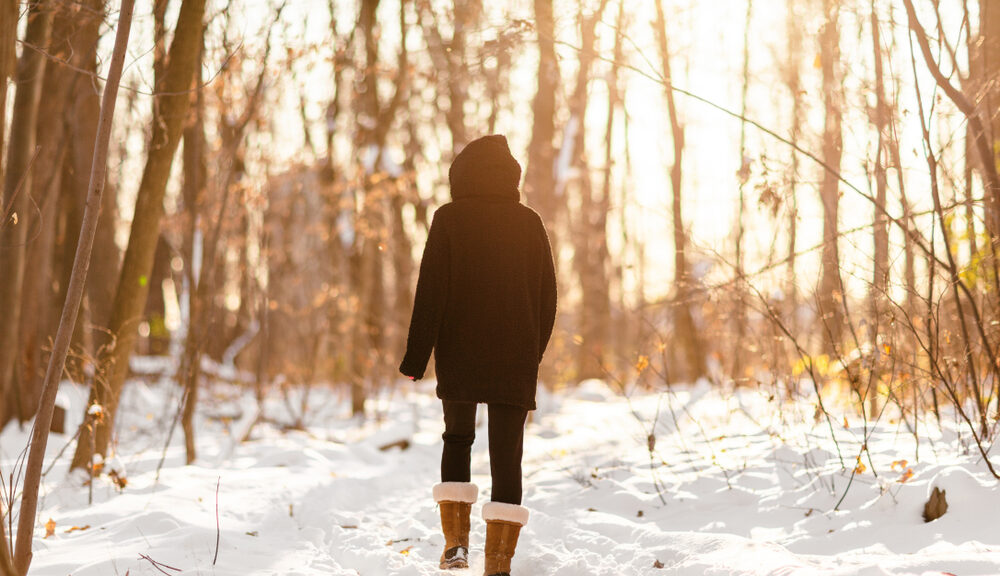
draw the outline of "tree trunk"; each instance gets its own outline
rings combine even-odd
[[[16,43],[18,16],[18,0],[0,0],[0,159],[4,157],[6,130],[6,110],[8,79],[15,75],[16,65]],[[3,208],[0,208],[0,230],[5,226],[6,214],[2,214]],[[3,162],[0,161],[0,184],[4,181],[2,177],[4,173]]]
[[[609,318],[608,330],[613,336],[613,346],[618,350],[632,350],[629,334],[624,273],[629,241],[625,211],[625,187],[621,186],[621,218],[622,248],[615,263],[611,259],[608,244],[607,222],[611,206],[612,188],[611,184],[612,172],[615,163],[614,142],[614,129],[617,113],[622,106],[622,90],[619,84],[621,62],[624,60],[624,44],[626,19],[624,0],[619,0],[617,13],[612,63],[608,71],[607,82],[608,91],[607,116],[605,128],[604,159],[601,194],[597,204],[592,234],[597,237],[602,261],[610,266],[600,284],[606,289],[609,308],[613,307],[612,300],[617,307],[616,313]],[[618,293],[612,297],[612,284],[613,282]],[[614,366],[617,373],[621,374],[622,366]]]
[[[606,234],[597,235],[592,222],[601,218],[599,202],[592,182],[586,149],[586,116],[588,105],[588,91],[595,54],[596,26],[608,4],[608,0],[602,0],[591,16],[586,16],[581,5],[578,16],[581,38],[576,84],[570,102],[570,124],[566,130],[567,136],[571,135],[571,163],[577,173],[576,186],[580,201],[579,213],[572,227],[575,247],[573,263],[580,282],[581,299],[578,317],[578,334],[583,338],[577,350],[577,376],[578,380],[603,377],[607,368],[607,338],[610,327],[610,298],[608,294],[606,264]],[[608,117],[614,117],[611,110]]]
[[[876,103],[872,120],[877,133],[877,144],[874,169],[876,185],[876,194],[873,238],[874,242],[874,273],[871,298],[873,311],[876,315],[876,325],[883,320],[884,303],[888,288],[889,277],[888,219],[886,210],[887,190],[887,182],[885,156],[889,153],[886,149],[886,137],[887,119],[883,72],[883,59],[878,15],[874,0],[872,3],[871,28],[874,51],[875,89]]]
[[[804,114],[803,110],[800,65],[800,58],[802,51],[802,29],[796,5],[802,5],[796,0],[786,0],[787,22],[786,26],[788,59],[786,63],[785,84],[792,99],[790,126],[790,142],[797,147],[801,134]],[[793,149],[790,160],[789,170],[788,217],[787,273],[785,281],[787,324],[790,332],[796,334],[798,330],[798,286],[796,274],[796,253],[798,212],[797,193],[797,186],[799,182],[799,153]]]
[[[189,288],[189,308],[184,350],[178,372],[178,383],[183,389],[182,423],[185,439],[186,462],[190,464],[196,457],[196,445],[194,440],[193,417],[201,366],[200,359],[203,309],[207,303],[204,298],[207,266],[202,265],[200,270],[195,269],[196,263],[205,262],[202,256],[195,257],[196,239],[201,221],[201,212],[204,208],[207,182],[206,143],[203,115],[204,100],[201,91],[192,95],[192,107],[189,111],[189,120],[183,132],[184,145],[183,152],[183,181],[182,190],[185,225],[184,253],[185,257],[186,282]],[[200,64],[203,57],[204,46],[200,46],[198,58]],[[195,72],[199,81],[202,74]]]
[[[746,147],[746,121],[741,121],[739,153],[740,168],[738,172],[739,181],[738,190],[737,226],[735,248],[735,296],[734,303],[735,309],[736,341],[733,346],[732,370],[731,377],[736,384],[744,379],[743,355],[746,351],[747,313],[745,300],[746,288],[744,284],[745,265],[744,260],[744,239],[745,233],[744,214],[746,210],[746,187],[750,174],[750,160],[747,156]],[[741,98],[741,115],[746,117],[749,82],[749,66],[750,60],[749,43],[753,1],[747,0],[744,26]]]
[[[668,109],[673,147],[673,160],[670,171],[671,188],[673,193],[672,206],[672,224],[675,253],[675,295],[673,309],[675,339],[683,351],[685,376],[691,382],[707,374],[707,370],[704,349],[693,318],[693,289],[687,262],[687,238],[682,215],[682,165],[684,145],[684,129],[679,120],[673,91],[666,18],[662,0],[657,0],[655,29],[662,69],[662,77],[666,83],[665,96]]]
[[[60,190],[66,180],[64,163],[72,138],[67,129],[70,119],[66,106],[68,96],[73,90],[78,74],[67,67],[55,63],[45,66],[39,102],[35,132],[37,154],[31,168],[31,188],[23,189],[39,206],[41,218],[34,222],[25,248],[27,261],[32,264],[25,267],[21,293],[21,320],[18,356],[12,377],[18,389],[18,419],[24,421],[31,418],[37,409],[38,394],[45,369],[42,352],[56,327],[49,313],[51,308],[61,305],[63,299],[50,298],[53,280],[58,281],[63,296],[70,273],[53,275],[52,255],[57,219],[53,217],[59,205]],[[56,58],[67,59],[73,54],[70,42],[76,26],[72,7],[61,0],[56,0],[47,7],[52,13],[50,44],[46,50]],[[83,192],[73,199],[82,206],[86,192],[85,187]],[[72,253],[67,260],[72,261]]]
[[[846,296],[842,292],[842,283],[840,278],[838,240],[839,180],[836,174],[830,170],[824,170],[820,190],[823,213],[823,244],[821,260],[821,275],[817,300],[821,317],[820,324],[824,339],[826,352],[836,356],[840,350],[844,325],[843,301]],[[822,158],[824,163],[834,171],[839,171],[842,154],[842,89],[837,68],[840,62],[839,2],[832,0],[823,0],[824,20],[820,33],[820,53],[825,121],[822,145]]]
[[[72,467],[86,467],[92,458],[91,446],[98,454],[105,455],[113,428],[118,401],[128,370],[129,360],[135,341],[137,324],[145,305],[162,215],[164,193],[190,101],[190,95],[203,28],[205,0],[183,0],[162,81],[156,89],[160,95],[155,98],[152,122],[152,132],[147,160],[137,195],[134,219],[110,318],[109,329],[115,343],[102,359],[108,379],[105,385],[92,387],[89,405],[97,404],[103,408],[103,418],[96,420],[84,414]]]
[[[91,263],[91,275],[87,287],[87,309],[91,324],[99,329],[107,327],[114,295],[115,283],[120,265],[121,254],[115,239],[115,230],[118,219],[117,196],[115,187],[106,187],[102,197],[101,216],[96,233],[94,251]],[[92,82],[82,74],[78,74],[74,92],[70,96],[72,109],[69,130],[73,135],[67,160],[71,164],[74,177],[72,184],[79,198],[85,197],[100,108],[100,93],[94,90]],[[77,30],[71,39],[73,56],[72,61],[76,67],[97,74],[97,49],[100,38],[100,26],[105,13],[105,0],[86,0],[77,11]]]
[[[86,7],[74,2],[55,0],[50,7],[53,12],[51,39],[48,51],[56,60],[46,66],[38,115],[36,136],[39,153],[34,165],[33,196],[43,208],[44,214],[36,240],[27,246],[29,262],[23,284],[21,336],[23,360],[19,376],[21,395],[20,418],[25,419],[34,415],[45,369],[42,352],[57,330],[58,310],[64,300],[73,264],[93,158],[93,149],[100,108],[99,96],[91,79],[79,70],[96,71],[96,53],[103,13],[103,4]],[[86,330],[88,306],[83,305],[71,347],[83,352],[68,358],[66,373],[70,379],[82,382],[84,358],[92,355],[90,332]],[[77,106],[81,100],[89,101],[93,106]],[[92,284],[101,284],[97,273]],[[114,200],[113,193],[101,196]],[[114,227],[113,220],[102,228]]]
[[[1000,168],[997,161],[1000,151],[996,145],[996,135],[990,136],[989,131],[993,122],[999,122],[995,117],[994,108],[986,107],[969,98],[957,88],[950,81],[942,72],[934,57],[927,34],[917,16],[912,0],[904,0],[909,26],[916,40],[928,70],[934,78],[937,85],[966,118],[973,136],[973,143],[979,157],[985,195],[986,213],[986,225],[994,250],[1000,239]],[[987,21],[983,22],[984,40],[984,52],[989,52],[986,47],[995,45],[996,40],[989,39],[991,29],[996,29],[998,25],[993,23],[992,8],[987,7]],[[983,68],[988,75],[995,68],[995,64],[986,63]],[[983,62],[991,62],[990,55],[982,54]],[[999,280],[994,262],[995,279]]]
[[[122,0],[114,50],[99,121],[86,206],[73,273],[45,378],[39,410],[32,431],[20,508],[14,562],[19,574],[26,576],[32,559],[32,546],[43,462],[59,383],[84,291],[101,205],[101,200],[107,168],[107,156],[116,99],[126,51],[134,4],[132,0]]]
[[[377,89],[378,49],[377,8],[380,0],[362,0],[359,24],[362,32],[365,57],[364,73],[358,85],[364,90],[357,95],[361,116],[376,120],[372,126],[359,125],[356,140],[359,149],[369,151],[374,159],[370,165],[361,166],[363,200],[355,224],[354,244],[351,253],[352,289],[359,299],[359,319],[355,320],[352,332],[352,414],[363,415],[369,389],[385,376],[380,369],[385,346],[386,307],[385,262],[384,250],[389,241],[387,231],[391,223],[386,221],[386,215],[391,213],[395,184],[379,176],[386,142],[396,114],[407,91],[408,55],[405,42],[401,44],[394,82],[394,91],[388,104],[380,102]],[[400,6],[399,18],[400,36],[406,37],[406,3]]]
[[[4,319],[0,326],[0,389],[3,405],[0,411],[0,426],[18,414],[18,407],[21,403],[20,391],[14,381],[14,369],[20,350],[19,337],[20,317],[26,248],[29,238],[28,232],[38,230],[41,223],[32,210],[32,187],[33,161],[37,158],[36,141],[36,123],[46,60],[37,50],[25,49],[17,64],[16,83],[17,88],[14,101],[2,203],[5,218],[0,224],[0,269],[3,273],[0,283],[0,318]],[[45,0],[35,0],[29,5],[28,20],[25,35],[25,43],[37,46],[48,46],[51,27],[52,9]]]
[[[559,71],[554,42],[555,34],[552,0],[534,0],[534,7],[539,53],[538,84],[532,106],[533,124],[524,183],[524,194],[529,203],[533,205],[550,228],[553,252],[558,267],[559,247],[553,230],[556,208],[554,166],[555,162],[555,150],[554,146],[556,105],[556,95],[559,89]]]
[[[983,79],[983,86],[988,87],[982,99],[981,107],[989,119],[989,124],[986,128],[990,133],[989,140],[992,144],[993,158],[994,167],[993,172],[1000,171],[1000,114],[996,113],[1000,105],[1000,5],[994,0],[979,0],[979,11]],[[1000,196],[1000,190],[993,190],[993,196]],[[1000,234],[1000,230],[994,230],[994,234]]]
[[[887,171],[885,159],[889,153],[886,146],[887,116],[883,72],[882,40],[879,25],[879,18],[876,4],[873,0],[871,4],[871,29],[873,48],[876,105],[871,119],[876,131],[877,142],[874,168],[876,187],[873,234],[873,276],[869,297],[870,301],[871,329],[870,341],[873,346],[880,348],[879,335],[888,332],[891,325],[889,312],[887,308],[890,270],[889,261],[889,235],[887,209]],[[871,416],[877,416],[877,390],[867,390]],[[877,382],[880,375],[877,371],[872,380]]]

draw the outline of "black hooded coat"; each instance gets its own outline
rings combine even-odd
[[[521,171],[503,136],[493,135],[470,142],[454,160],[449,172],[452,201],[436,209],[421,262],[405,356],[399,368],[404,375],[417,379],[423,377],[432,349],[435,355],[438,397],[444,400],[515,405],[534,410],[538,368],[552,331],[556,310],[556,282],[549,240],[539,215],[519,202],[518,184]]]

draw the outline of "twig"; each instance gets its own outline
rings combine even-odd
[[[217,531],[215,552],[212,564],[215,567],[218,556],[220,540],[220,530],[219,507],[219,488],[221,481],[221,475],[217,481],[215,505],[216,519]]]
[[[842,467],[847,468],[835,432],[831,416],[824,405],[812,358],[802,347],[796,338],[791,333],[758,289],[751,284],[747,286],[755,293],[763,305],[765,314],[771,319],[790,341],[796,349],[809,373],[816,395],[819,409],[824,414],[829,428],[830,434],[836,448]]]
[[[169,572],[165,571],[164,568],[177,572],[182,572],[183,570],[158,562],[154,560],[149,556],[145,554],[139,553],[139,558],[148,561],[155,569],[164,574],[168,576],[174,576]]]

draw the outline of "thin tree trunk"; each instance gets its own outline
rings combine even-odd
[[[32,557],[32,545],[42,468],[59,381],[83,296],[101,205],[101,200],[107,168],[107,155],[116,99],[130,31],[134,0],[122,0],[115,46],[101,110],[84,219],[73,273],[44,383],[41,402],[32,432],[28,461],[25,469],[24,490],[22,494],[14,559],[17,571],[26,576]]]
[[[608,4],[608,0],[602,0],[595,11],[587,17],[581,5],[578,17],[581,39],[576,83],[569,105],[571,117],[565,135],[572,135],[570,164],[575,168],[577,189],[580,200],[579,214],[572,228],[575,247],[573,263],[580,282],[581,298],[578,334],[583,338],[577,350],[577,376],[579,380],[604,376],[607,360],[607,339],[610,320],[610,304],[605,282],[606,278],[604,254],[600,248],[601,239],[594,235],[593,222],[601,216],[596,214],[597,206],[586,149],[586,117],[588,105],[588,91],[595,54],[596,26]]]
[[[91,459],[93,450],[102,455],[106,454],[114,424],[119,397],[128,372],[129,359],[135,342],[137,326],[148,296],[148,287],[163,211],[163,198],[188,107],[203,27],[205,0],[183,0],[162,81],[157,87],[159,94],[155,99],[149,152],[137,195],[135,214],[108,327],[115,343],[102,360],[108,378],[105,385],[93,385],[89,404],[102,406],[103,418],[97,420],[85,414],[72,464],[73,468],[87,466]]]
[[[22,345],[21,365],[15,368],[15,377],[20,379],[20,389],[32,393],[33,402],[30,408],[22,402],[21,418],[30,418],[37,408],[37,398],[44,376],[48,342],[55,332],[53,316],[58,313],[54,285],[53,269],[59,200],[60,169],[43,177],[45,190],[40,190],[36,198],[39,203],[42,226],[34,242],[29,244],[27,258],[31,265],[26,267],[21,312],[20,341]],[[63,144],[61,156],[67,152]],[[62,163],[61,157],[56,163]]]
[[[18,16],[18,0],[0,0],[0,160],[4,157],[6,130],[8,79],[15,75],[16,67],[16,43]],[[0,203],[0,230],[5,226],[6,215],[4,211],[5,206]],[[4,173],[4,162],[0,161],[0,183],[4,181],[2,177]]]
[[[467,45],[466,39],[469,29],[474,27],[482,10],[482,0],[453,0],[453,32],[448,53],[448,85],[449,107],[447,115],[447,121],[452,138],[452,154],[456,155],[468,141],[465,114],[465,105],[468,98],[468,80],[462,76],[467,73],[466,51]]]
[[[795,5],[802,5],[796,0],[786,0],[787,22],[786,26],[788,59],[786,66],[785,84],[792,99],[790,136],[789,141],[797,147],[801,134],[804,114],[803,109],[800,66],[800,56],[802,52],[802,28]],[[799,154],[794,150],[791,155],[789,170],[787,271],[786,276],[786,308],[788,316],[787,323],[789,329],[793,334],[798,332],[798,289],[796,273],[796,253],[798,213],[797,192],[796,188],[799,182]]]
[[[662,0],[657,0],[655,29],[661,62],[663,78],[666,82],[665,93],[669,116],[673,149],[673,160],[670,171],[671,188],[673,193],[672,208],[672,224],[675,253],[675,295],[673,309],[675,337],[684,353],[686,375],[691,382],[707,374],[706,361],[702,343],[693,319],[693,292],[687,264],[687,238],[682,215],[682,164],[685,139],[684,129],[679,120],[673,92],[666,19]]]
[[[621,61],[624,53],[625,19],[624,0],[619,0],[616,20],[615,41],[612,60],[606,80],[608,89],[607,118],[605,128],[604,157],[601,192],[594,215],[595,219],[592,225],[593,233],[598,239],[599,260],[607,265],[612,264],[608,243],[607,222],[611,205],[612,187],[612,171],[614,164],[614,129],[617,113],[622,103],[621,90],[619,83]],[[606,298],[609,308],[608,323],[606,330],[614,340],[613,346],[618,350],[630,350],[626,329],[626,316],[625,291],[622,274],[628,242],[625,222],[623,219],[622,234],[622,248],[616,265],[605,271],[600,283],[606,292]],[[618,294],[615,299],[617,306],[617,318],[613,320],[610,309],[612,305],[612,281],[617,283]],[[624,201],[619,209],[623,216],[626,211]]]
[[[556,211],[554,166],[555,160],[554,138],[555,134],[556,96],[559,85],[559,71],[554,42],[555,35],[552,0],[534,0],[534,8],[539,51],[538,84],[532,106],[533,116],[532,136],[529,145],[524,184],[524,196],[539,212],[550,228],[550,237],[557,263],[559,250],[552,228]]]
[[[33,197],[44,210],[39,229],[31,235],[36,239],[27,246],[28,260],[22,289],[21,366],[15,377],[19,383],[20,419],[30,418],[35,412],[44,374],[43,351],[57,330],[58,310],[64,300],[72,268],[93,158],[93,148],[100,109],[99,95],[91,78],[78,70],[96,71],[96,54],[104,6],[98,4],[91,9],[65,0],[57,0],[52,3],[51,41],[48,50],[55,60],[46,65],[36,129],[36,142],[39,152],[33,167]],[[91,354],[90,331],[86,329],[88,306],[84,303],[71,347],[83,352],[67,359],[67,374],[72,380],[83,381],[83,365]],[[77,104],[88,96],[93,107],[82,107]],[[52,284],[60,287],[53,295]]]
[[[746,147],[746,121],[741,121],[739,152],[740,169],[738,173],[739,178],[736,240],[735,245],[735,308],[736,340],[733,347],[732,371],[731,376],[734,382],[740,382],[743,378],[743,355],[746,350],[747,315],[746,311],[744,279],[745,272],[743,243],[745,234],[744,213],[746,209],[746,187],[750,174],[750,160],[747,156]],[[749,44],[753,2],[747,0],[744,26],[743,59],[741,97],[741,116],[746,116],[749,81],[749,65],[750,59]]]
[[[120,266],[121,252],[115,240],[115,231],[118,214],[117,189],[107,186],[102,196],[101,218],[98,225],[91,265],[91,280],[87,286],[87,307],[90,323],[99,329],[107,328],[114,296],[115,282]],[[100,109],[100,94],[89,79],[79,74],[74,91],[71,95],[72,119],[68,130],[74,135],[67,160],[72,165],[73,185],[79,197],[84,197],[88,186],[87,177],[95,140]],[[100,28],[105,12],[105,0],[85,0],[77,16],[77,30],[72,39],[73,64],[79,68],[97,74],[97,50],[100,37]]]
[[[823,210],[823,244],[821,260],[821,276],[817,298],[826,351],[835,356],[839,353],[845,321],[844,316],[842,287],[838,244],[839,204],[839,180],[836,174],[830,170],[824,170],[820,191]],[[820,34],[820,53],[825,124],[822,145],[822,157],[825,164],[835,170],[839,170],[842,154],[842,89],[837,71],[840,61],[839,3],[834,0],[823,0],[824,20]]]
[[[56,234],[56,218],[50,217],[59,205],[60,190],[66,181],[64,163],[71,140],[67,130],[70,118],[66,105],[67,98],[73,90],[78,74],[55,62],[45,66],[35,128],[35,146],[38,152],[31,167],[30,187],[21,191],[39,205],[39,218],[33,220],[25,249],[26,263],[21,291],[21,320],[18,355],[11,378],[17,390],[17,417],[22,422],[31,418],[37,409],[38,394],[45,369],[41,352],[57,328],[47,312],[61,304],[62,299],[49,298],[53,281],[57,282],[63,296],[69,277],[68,265],[65,275],[51,270],[53,241]],[[76,24],[70,6],[59,0],[51,3],[46,9],[52,12],[49,53],[60,59],[69,58],[73,52],[68,43]],[[73,200],[81,206],[85,199],[86,188]]]
[[[884,85],[882,43],[876,2],[872,0],[871,5],[871,16],[870,20],[873,48],[876,103],[872,119],[876,132],[877,142],[874,167],[876,187],[873,233],[873,278],[870,290],[871,327],[872,331],[870,339],[874,346],[879,347],[878,335],[889,331],[891,324],[886,306],[889,286],[889,234],[886,208],[887,196],[887,172],[885,159],[889,153],[886,147],[887,115]],[[873,417],[877,414],[877,395],[874,390],[869,390],[870,412]],[[876,382],[879,375],[872,377]]]
[[[36,123],[46,60],[37,50],[25,49],[18,62],[16,80],[17,89],[14,100],[3,195],[0,205],[4,220],[0,222],[0,268],[3,272],[0,282],[0,318],[4,319],[0,326],[0,391],[3,395],[3,408],[0,412],[0,424],[6,423],[10,418],[18,414],[19,392],[13,380],[15,365],[21,349],[19,342],[20,317],[26,248],[29,238],[28,232],[37,230],[41,223],[31,208],[33,161],[37,158],[36,141]],[[25,35],[25,44],[47,47],[51,28],[52,10],[46,0],[36,0],[29,5],[28,20]]]
[[[389,102],[384,104],[380,102],[377,89],[378,54],[377,11],[379,0],[362,0],[359,22],[363,35],[365,56],[364,74],[358,85],[365,89],[358,96],[361,115],[375,120],[373,127],[359,126],[357,138],[358,147],[373,151],[374,159],[370,166],[362,167],[363,199],[361,211],[357,217],[355,238],[351,256],[352,288],[360,300],[360,319],[354,321],[352,339],[352,414],[363,415],[369,388],[365,382],[377,383],[381,378],[379,357],[384,352],[386,304],[384,241],[388,224],[384,216],[391,213],[390,184],[378,177],[389,131],[407,90],[408,56],[405,43],[401,44],[394,83],[395,90]],[[400,6],[399,23],[401,36],[405,38],[406,31],[405,3]]]
[[[182,414],[181,418],[185,441],[186,463],[191,464],[197,456],[193,424],[194,409],[197,402],[198,382],[200,378],[202,337],[205,331],[203,320],[206,308],[211,306],[207,293],[207,287],[212,281],[210,273],[213,267],[202,258],[197,258],[197,262],[202,263],[200,270],[195,270],[196,260],[194,255],[195,237],[199,229],[207,184],[206,145],[203,116],[204,112],[204,99],[201,92],[192,95],[192,107],[189,111],[190,121],[183,133],[184,143],[183,157],[184,177],[183,188],[185,217],[187,226],[186,244],[190,251],[186,253],[188,274],[186,280],[189,286],[189,307],[187,329],[183,354],[178,371],[178,383],[183,390]],[[201,82],[201,65],[204,55],[203,41],[197,56],[196,82]]]
[[[987,88],[982,98],[982,108],[986,113],[988,120],[985,130],[989,132],[988,139],[992,146],[993,156],[992,173],[995,173],[1000,165],[1000,114],[996,111],[1000,103],[1000,7],[995,0],[979,0],[979,30],[984,84]],[[987,180],[995,187],[999,184],[994,176],[988,176]],[[993,193],[994,197],[1000,197],[1000,191],[994,188]],[[993,235],[1000,234],[1000,229],[994,229]],[[982,171],[986,172],[990,169],[984,166]],[[975,141],[974,135],[970,140]]]
[[[15,47],[17,28],[17,0],[0,0],[0,160],[4,157],[6,130],[7,92],[8,80],[14,74],[16,63],[16,51]],[[16,576],[7,544],[8,540],[3,522],[0,522],[0,576]],[[3,203],[0,203],[0,231],[6,226],[6,216]],[[0,387],[0,422],[3,418],[3,389]],[[3,182],[4,169],[2,160],[0,163],[0,182]]]

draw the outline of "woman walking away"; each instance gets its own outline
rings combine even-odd
[[[492,481],[491,501],[482,507],[487,526],[485,576],[508,576],[520,529],[527,523],[528,510],[521,506],[522,490],[521,465],[524,425],[528,410],[534,410],[538,368],[553,328],[556,309],[556,281],[548,237],[539,215],[519,202],[520,166],[511,154],[504,136],[492,135],[470,142],[454,160],[449,172],[452,201],[435,212],[421,262],[407,346],[399,371],[415,380],[422,377],[433,348],[436,364],[437,396],[442,400],[445,426],[440,483],[433,487],[433,497],[440,507],[445,546],[440,563],[441,568],[467,568],[471,509],[479,490],[470,480],[470,456],[475,434],[476,409],[478,403],[487,403],[489,452]]]

